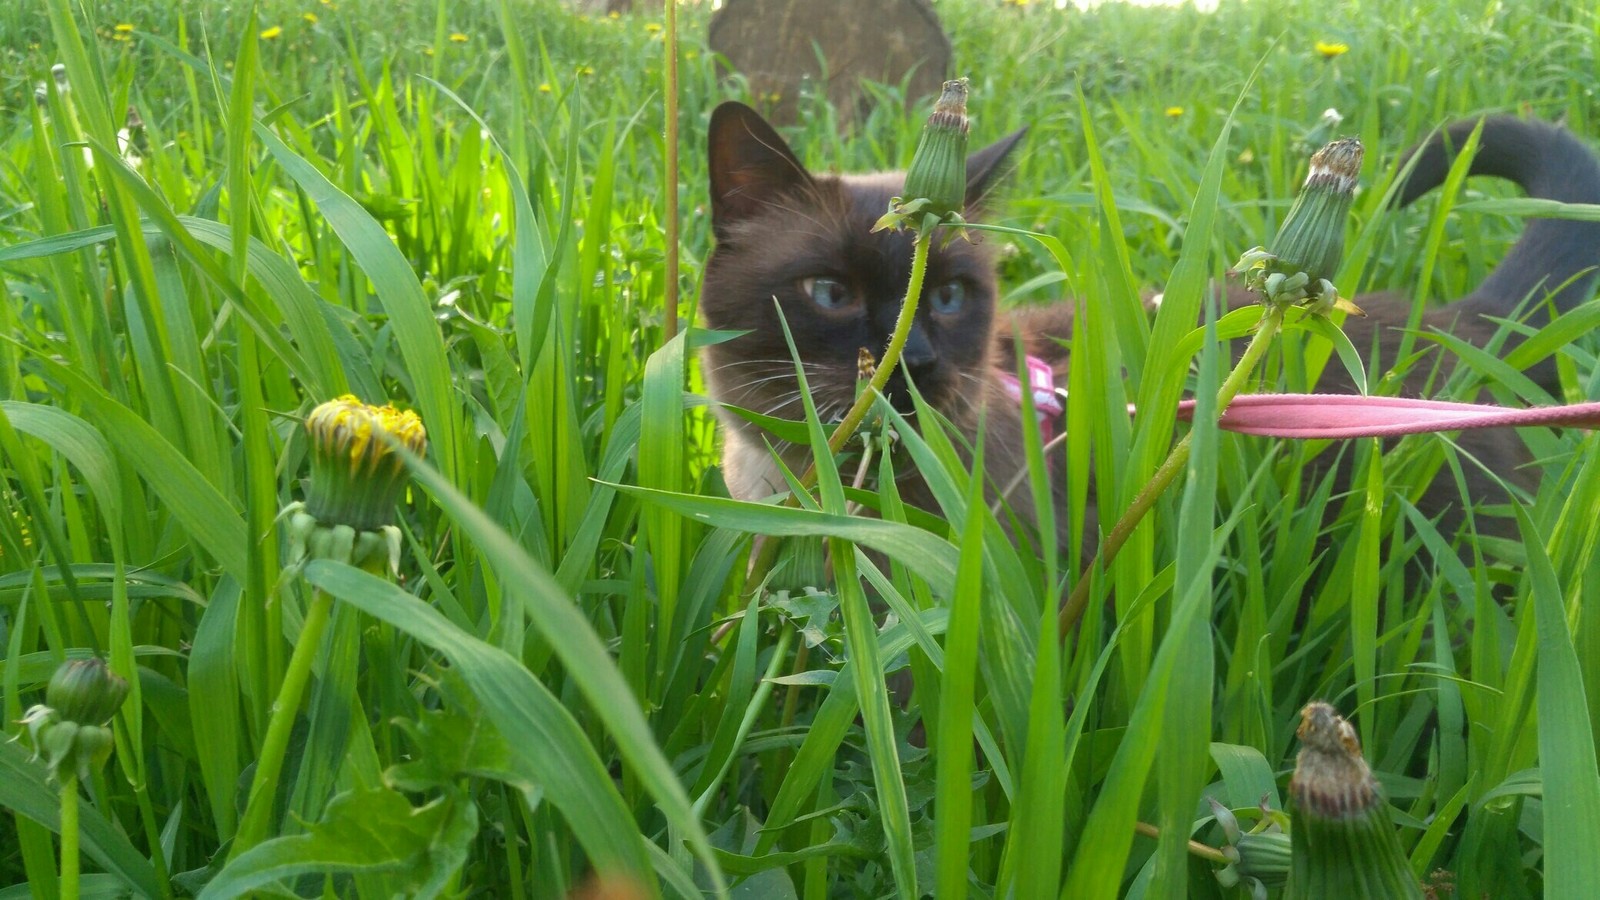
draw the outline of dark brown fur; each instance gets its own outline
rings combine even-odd
[[[801,409],[789,351],[776,310],[781,307],[806,370],[813,398],[824,420],[842,413],[854,396],[858,348],[879,353],[888,340],[909,275],[911,239],[907,233],[869,232],[903,182],[899,173],[852,176],[812,175],[758,113],[730,102],[713,112],[710,136],[712,211],[718,244],[707,265],[701,308],[711,328],[749,330],[745,336],[706,349],[706,377],[716,400],[787,418],[799,418]],[[1012,323],[1021,325],[1031,351],[1065,368],[1068,360],[1056,339],[1070,335],[1070,305],[1008,316],[994,310],[998,291],[989,245],[957,241],[936,245],[905,362],[921,393],[956,425],[971,430],[987,406],[987,470],[992,483],[1005,484],[1023,465],[1017,405],[1002,395],[995,375],[1009,366]],[[1548,305],[1563,311],[1592,296],[1595,276],[1585,271],[1600,262],[1600,223],[1534,219],[1499,267],[1470,296],[1423,313],[1422,328],[1448,331],[1478,346],[1488,345],[1500,327],[1485,316],[1507,317],[1525,307],[1533,324],[1548,321]],[[1600,165],[1584,145],[1558,127],[1506,117],[1487,119],[1471,172],[1510,178],[1535,197],[1600,204]],[[760,429],[725,413],[724,473],[734,496],[754,499],[783,490]],[[1369,316],[1347,320],[1345,330],[1359,350],[1378,345],[1382,360],[1390,363],[1411,307],[1408,296],[1380,292],[1356,298]],[[1463,143],[1476,121],[1455,124],[1418,150],[1417,163],[1398,200],[1406,204],[1444,180],[1453,147]],[[1512,431],[1483,431],[1464,434],[1459,443],[1503,476],[1528,484],[1526,449]],[[982,200],[1022,132],[974,154],[969,164],[969,214],[982,214]],[[849,309],[823,309],[802,288],[819,275],[848,282],[853,302]],[[967,299],[957,314],[941,315],[928,303],[930,293],[951,280],[963,284]],[[1461,501],[1452,485],[1424,495],[1420,507],[1431,516]],[[1350,393],[1354,388],[1339,365],[1330,365],[1319,389]],[[1553,394],[1557,387],[1553,362],[1546,359],[1527,373]],[[797,471],[807,462],[807,448],[778,445],[785,463]],[[1492,496],[1490,481],[1468,466],[1472,496]],[[908,408],[898,372],[888,391],[898,407]],[[1428,366],[1409,376],[1407,391],[1421,393]],[[904,486],[910,502],[932,505],[913,481]]]

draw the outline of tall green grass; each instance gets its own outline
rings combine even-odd
[[[1527,431],[1541,486],[1489,523],[1523,540],[1442,533],[1404,501],[1427,475],[1459,481],[1477,464],[1439,437],[1327,447],[1243,439],[1198,427],[1188,472],[1096,583],[1075,633],[1056,634],[1056,604],[1085,560],[1039,553],[970,478],[959,436],[883,412],[901,447],[870,460],[882,493],[851,487],[860,456],[818,457],[821,490],[789,509],[727,500],[694,352],[718,335],[665,328],[674,315],[692,323],[709,236],[701,135],[716,100],[747,97],[703,46],[708,9],[681,7],[680,283],[666,284],[662,19],[578,17],[554,3],[262,2],[253,7],[52,0],[0,8],[0,435],[0,681],[7,723],[18,721],[61,660],[99,653],[133,683],[111,764],[84,788],[85,893],[565,896],[597,871],[629,878],[653,896],[1229,896],[1185,840],[1221,845],[1205,796],[1241,812],[1277,798],[1302,704],[1328,698],[1356,721],[1419,877],[1449,878],[1461,896],[1578,896],[1599,880],[1600,780],[1595,764],[1600,632],[1583,602],[1595,577],[1600,458],[1587,434]],[[1091,483],[1108,523],[1144,483],[1175,437],[1170,416],[1124,412],[1213,394],[1222,356],[1214,340],[1185,343],[1212,275],[1276,230],[1312,150],[1337,133],[1362,136],[1370,155],[1341,289],[1400,288],[1428,303],[1469,291],[1519,232],[1500,187],[1454,184],[1415,212],[1381,209],[1397,152],[1444,121],[1489,109],[1528,111],[1596,137],[1600,17],[1582,4],[1228,4],[1215,14],[1109,5],[1091,12],[962,0],[936,4],[971,86],[976,142],[1030,127],[997,220],[1045,238],[993,233],[1013,303],[1076,297],[1078,322],[1063,462],[1071,527],[1081,530]],[[327,562],[288,576],[276,514],[303,493],[309,408],[344,391],[417,409],[431,435],[402,518],[407,558],[397,585]],[[261,741],[313,586],[339,599],[273,800],[266,842],[229,857]],[[55,896],[57,789],[22,744],[0,741],[0,893]],[[895,85],[876,85],[874,108],[848,129],[814,97],[786,134],[809,165],[850,171],[905,163],[923,114]],[[1585,310],[1523,346],[1561,347],[1565,400],[1600,394]],[[1492,356],[1467,353],[1442,395],[1547,403]],[[1272,378],[1297,388],[1327,348],[1290,334]],[[891,490],[893,466],[918,468],[939,509],[908,509]],[[747,582],[755,534],[785,539],[770,583]],[[1348,455],[1357,474],[1347,495],[1306,465],[1316,453]],[[1164,286],[1168,299],[1152,326],[1140,294]],[[1325,60],[1315,40],[1350,46]]]

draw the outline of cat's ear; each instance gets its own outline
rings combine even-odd
[[[967,162],[967,178],[966,205],[972,209],[981,209],[985,197],[989,192],[1011,168],[1006,164],[1010,154],[1026,135],[1028,130],[1024,127],[992,144],[969,155]]]
[[[711,115],[708,139],[710,183],[713,228],[718,240],[725,239],[732,225],[764,209],[781,195],[810,184],[810,176],[786,143],[758,112],[741,103],[729,101],[718,105]]]

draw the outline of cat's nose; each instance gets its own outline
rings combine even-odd
[[[936,369],[938,360],[936,352],[927,337],[921,325],[914,323],[908,335],[902,354],[902,359],[913,380],[920,383],[926,382]]]

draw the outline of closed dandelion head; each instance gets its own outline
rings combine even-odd
[[[371,530],[390,524],[405,480],[404,464],[384,435],[418,456],[426,452],[427,442],[424,425],[414,412],[365,404],[350,394],[315,407],[306,424],[312,443],[312,474],[305,510],[324,525],[346,525],[358,531]]]
[[[1364,150],[1359,140],[1351,138],[1331,142],[1312,156],[1308,177],[1276,236],[1266,247],[1256,247],[1246,253],[1233,268],[1246,274],[1246,287],[1263,295],[1263,303],[1275,305],[1298,305],[1322,315],[1337,307],[1359,314],[1360,310],[1340,298],[1330,279],[1336,274],[1342,259],[1346,218],[1357,186]]]
[[[1305,706],[1297,735],[1303,743],[1289,787],[1293,816],[1291,828],[1291,858],[1284,900],[1355,896],[1421,900],[1422,892],[1402,849],[1381,790],[1364,757],[1354,728],[1327,703],[1315,702]]]
[[[81,725],[103,725],[111,719],[129,694],[130,687],[127,681],[111,671],[101,658],[71,660],[57,668],[46,688],[46,704],[56,710],[63,720],[75,722]]]
[[[111,753],[114,735],[109,723],[131,691],[128,682],[111,671],[100,658],[72,660],[58,667],[46,688],[46,702],[30,708],[22,720],[36,759],[42,756],[53,780],[60,781],[68,774],[84,781],[104,763]]]
[[[890,211],[879,221],[874,230],[900,227],[908,221],[914,226],[927,221],[958,223],[965,206],[968,123],[966,102],[968,94],[967,80],[962,78],[944,83],[942,93],[926,123],[906,176],[903,195],[892,200]]]
[[[1253,898],[1266,898],[1270,888],[1281,886],[1287,879],[1290,867],[1291,839],[1281,826],[1287,817],[1281,812],[1268,809],[1267,798],[1263,797],[1260,805],[1261,817],[1250,831],[1242,830],[1233,812],[1212,798],[1207,798],[1216,819],[1223,829],[1226,843],[1220,850],[1229,861],[1228,865],[1214,873],[1221,885],[1228,888],[1241,886],[1249,890]]]

